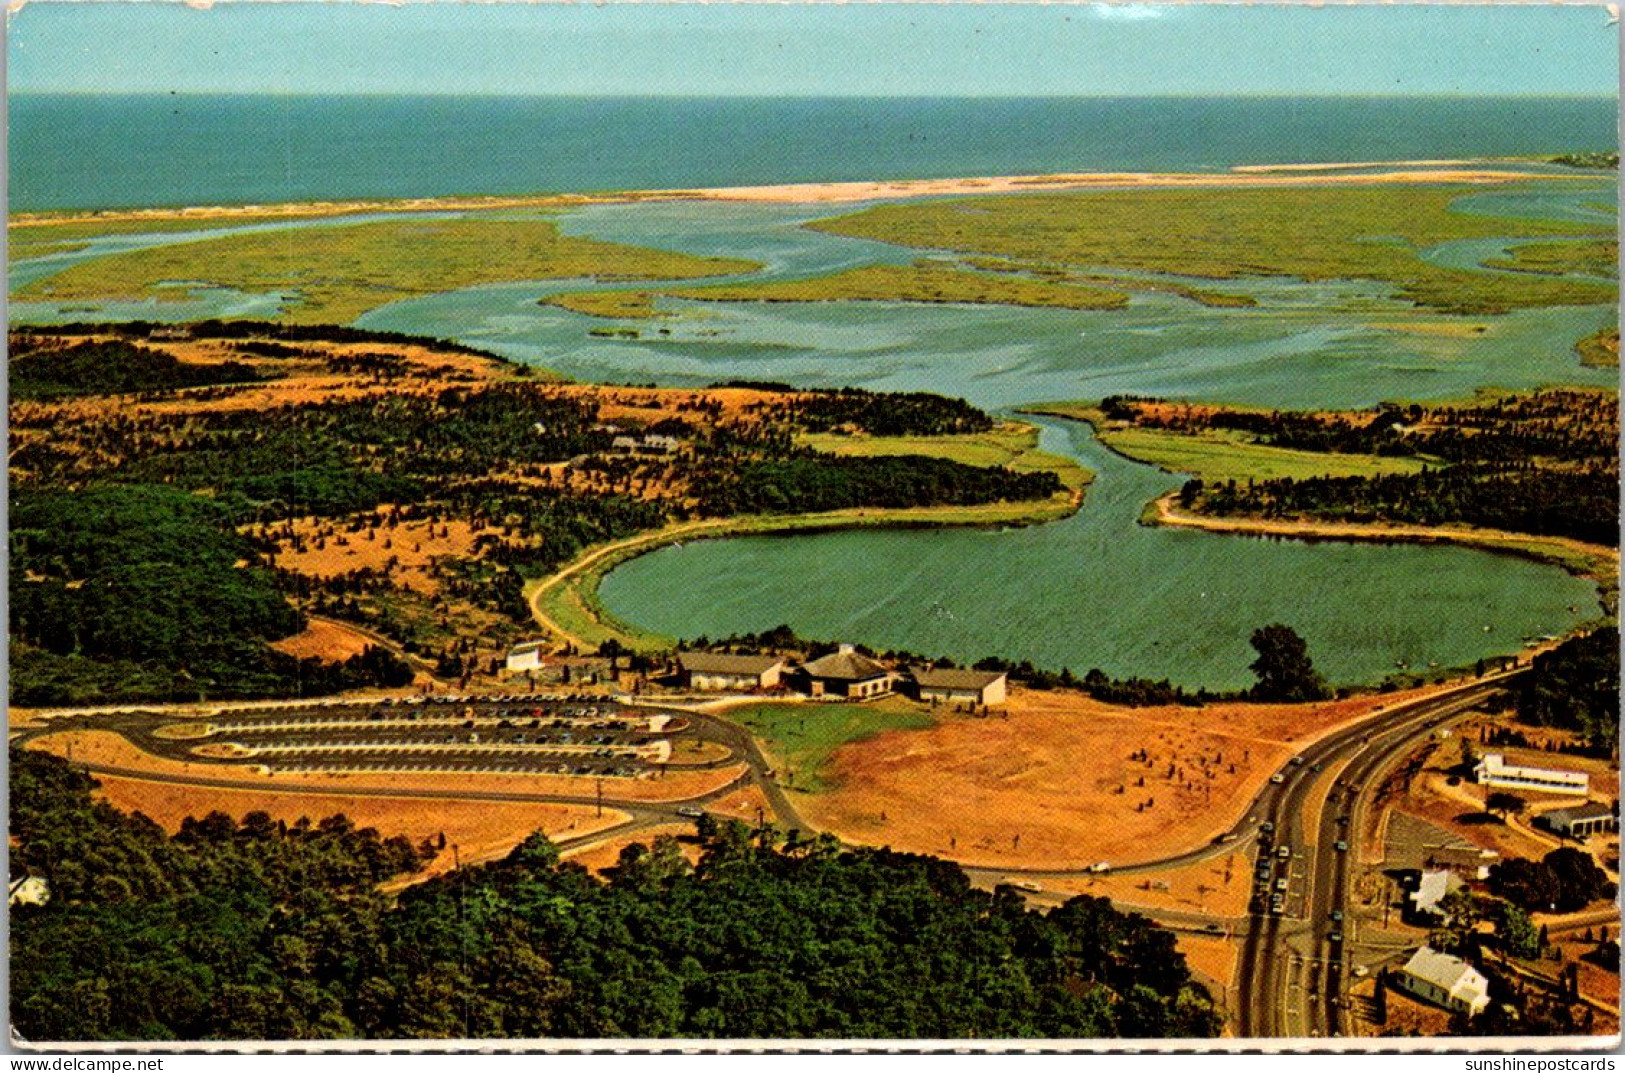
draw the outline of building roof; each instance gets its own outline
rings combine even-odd
[[[1613,817],[1615,813],[1612,807],[1602,802],[1588,801],[1579,805],[1551,810],[1541,815],[1548,823],[1569,822],[1606,817]]]
[[[529,641],[514,645],[508,652],[509,658],[532,653],[540,651],[547,642],[538,640],[536,641]]]
[[[1487,983],[1483,975],[1462,959],[1436,951],[1428,946],[1423,946],[1407,961],[1403,971],[1410,975],[1433,984],[1453,996],[1470,1000],[1484,993]]]
[[[805,664],[804,669],[810,675],[817,678],[848,681],[864,681],[892,674],[889,668],[859,653],[846,645],[839,650]]]
[[[939,689],[980,690],[1007,676],[1002,672],[988,672],[966,669],[938,668],[921,668],[912,668],[910,673],[918,685],[924,688]]]
[[[1500,776],[1512,778],[1521,778],[1582,784],[1588,780],[1586,773],[1566,769],[1540,768],[1507,764],[1504,755],[1499,753],[1485,753],[1477,766],[1480,771],[1491,777]]]
[[[1452,891],[1459,889],[1464,885],[1461,879],[1449,870],[1430,870],[1423,872],[1419,886],[1412,896],[1417,909],[1424,911],[1434,909],[1444,897]]]
[[[785,662],[784,657],[750,654],[740,655],[703,652],[680,652],[677,658],[683,669],[691,673],[701,673],[759,675]]]

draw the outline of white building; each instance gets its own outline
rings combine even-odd
[[[1423,873],[1417,890],[1411,893],[1410,898],[1417,913],[1429,917],[1439,917],[1443,915],[1439,907],[1440,902],[1451,892],[1462,889],[1465,885],[1462,879],[1450,870],[1430,870]]]
[[[538,670],[542,667],[542,651],[546,642],[542,641],[531,641],[514,646],[508,653],[506,659],[506,671],[511,672],[524,672]]]
[[[1586,796],[1589,791],[1589,776],[1582,772],[1506,765],[1503,754],[1486,752],[1474,769],[1475,779],[1479,784],[1493,787],[1519,789],[1548,793]]]
[[[1489,1003],[1487,978],[1460,958],[1444,954],[1425,946],[1418,950],[1394,976],[1395,986],[1425,1001],[1472,1016],[1482,1013]]]

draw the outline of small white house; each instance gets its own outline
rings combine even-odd
[[[1444,898],[1452,892],[1462,889],[1465,885],[1462,879],[1451,870],[1424,870],[1417,890],[1411,893],[1410,898],[1417,913],[1429,917],[1439,917],[1443,915],[1439,907]]]
[[[1394,976],[1395,986],[1425,1001],[1474,1017],[1488,1007],[1489,1002],[1487,978],[1462,959],[1436,951],[1423,945]]]
[[[543,649],[547,643],[543,641],[532,641],[517,645],[510,649],[506,658],[506,671],[513,673],[541,670]]]
[[[9,906],[26,905],[44,905],[49,901],[50,893],[48,881],[42,877],[34,876],[25,876],[9,881],[8,902]]]
[[[1547,769],[1509,765],[1505,763],[1503,753],[1486,753],[1474,768],[1475,780],[1482,785],[1503,788],[1521,789],[1547,793],[1586,796],[1589,791],[1589,777],[1586,773],[1557,769]]]

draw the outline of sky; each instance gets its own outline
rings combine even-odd
[[[916,4],[559,4],[430,2],[399,5],[238,0],[203,9],[163,0],[110,3],[34,0],[8,20],[8,91],[127,93],[384,93],[858,96],[1073,96],[1178,94],[1614,94],[1618,86],[1619,30],[1603,7],[1587,5],[1277,6],[952,3]]]

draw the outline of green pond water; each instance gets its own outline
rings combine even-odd
[[[968,658],[994,653],[1051,667],[1170,678],[1185,685],[1229,688],[1248,684],[1251,630],[1268,622],[1288,622],[1308,638],[1316,663],[1338,683],[1371,682],[1400,667],[1454,666],[1517,650],[1526,636],[1553,633],[1599,613],[1594,587],[1551,566],[1459,548],[1278,541],[1140,526],[1141,507],[1180,479],[1107,453],[1080,424],[1045,426],[1045,447],[1076,456],[1099,475],[1078,515],[1062,522],[1018,530],[871,531],[709,541],[658,551],[614,570],[602,585],[605,604],[623,619],[672,636],[719,635],[789,623],[803,634]],[[697,385],[738,378],[955,394],[991,410],[1127,392],[1282,407],[1361,407],[1383,400],[1461,397],[1483,386],[1526,388],[1555,383],[1616,384],[1616,372],[1580,368],[1572,343],[1615,321],[1611,307],[1530,310],[1499,317],[1453,318],[1414,310],[1377,285],[1362,282],[1230,281],[1216,286],[1255,296],[1256,309],[1211,309],[1167,295],[1138,295],[1125,310],[1096,312],[888,303],[668,303],[671,320],[600,320],[536,303],[547,292],[617,287],[579,280],[500,284],[411,299],[376,309],[356,321],[362,327],[452,338],[588,381]],[[803,230],[800,223],[832,212],[823,206],[669,203],[595,206],[559,217],[566,233],[763,263],[755,279],[792,279],[870,264],[911,262],[921,251]],[[1606,218],[1613,191],[1602,183],[1469,194],[1457,203],[1462,212],[1592,220]],[[191,303],[12,308],[13,320],[260,315],[281,299],[206,288]],[[1475,269],[1510,243],[1489,239],[1445,244],[1423,254],[1441,264]],[[12,285],[112,248],[12,265]],[[635,341],[593,336],[604,328],[636,330]]]
[[[1599,612],[1592,585],[1541,564],[1454,547],[1270,540],[1137,524],[1142,505],[1181,480],[1115,455],[1096,442],[1086,424],[1044,422],[1043,445],[1076,456],[1098,474],[1083,510],[1065,521],[1021,529],[854,531],[780,537],[746,537],[686,543],[637,558],[608,574],[599,592],[613,614],[664,634],[689,638],[762,630],[786,621],[807,636],[846,639],[963,659],[994,653],[1047,667],[1171,679],[1189,687],[1238,688],[1251,683],[1249,633],[1264,623],[1284,621],[1305,636],[1318,666],[1336,683],[1370,682],[1405,665],[1413,669],[1467,664],[1489,652],[1516,651],[1525,635],[1554,632]]]

